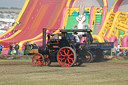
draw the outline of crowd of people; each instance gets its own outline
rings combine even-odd
[[[113,47],[111,51],[113,56],[128,56],[128,49],[122,48],[122,50],[119,43],[116,48],[116,46],[114,46],[114,49]]]
[[[114,46],[114,48],[112,48],[111,52],[113,56],[128,56],[128,49],[122,48],[121,49],[120,44],[116,45],[118,46]],[[19,47],[18,43],[13,43],[12,45],[11,43],[8,53],[8,55],[19,55]],[[28,41],[24,46],[24,53],[21,55],[28,55],[30,50],[34,49],[38,49],[38,47],[36,43],[30,44]],[[4,48],[2,44],[0,44],[0,55],[2,50]],[[105,54],[107,54],[106,52]]]
[[[18,43],[13,43],[12,45],[11,43],[8,53],[8,55],[18,55],[19,53],[19,47]]]
[[[10,55],[18,55],[22,53],[19,53],[19,44],[18,43],[14,43],[10,45],[9,50],[7,54]],[[24,46],[24,53],[21,55],[27,54],[28,55],[29,54],[29,50],[36,49],[38,49],[38,47],[36,43],[30,44],[28,41]],[[0,55],[4,47],[1,43],[0,46]],[[25,52],[26,52],[26,53],[25,54]]]
[[[18,43],[14,43],[10,45],[10,48],[8,52],[8,55],[18,55],[22,53],[19,53],[19,47]],[[30,44],[28,41],[24,46],[24,53],[22,55],[26,54],[24,55],[28,54],[27,55],[29,54],[29,50],[36,49],[38,49],[38,47],[36,43]]]
[[[38,49],[38,47],[36,43],[31,44],[28,42],[23,46],[25,47],[24,51],[24,55],[28,55],[29,54],[29,50],[36,49]]]

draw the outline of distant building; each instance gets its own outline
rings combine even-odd
[[[0,34],[1,34],[7,31],[12,25],[12,23],[14,23],[17,16],[18,16],[19,12],[13,11],[7,10],[9,11],[0,11]]]

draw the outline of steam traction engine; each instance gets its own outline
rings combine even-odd
[[[51,62],[58,62],[61,66],[66,67],[68,67],[76,65],[78,66],[85,62],[100,61],[103,59],[104,55],[102,54],[104,49],[109,49],[113,48],[113,43],[109,42],[105,43],[92,43],[93,40],[91,34],[91,30],[83,29],[63,29],[59,32],[61,32],[61,34],[47,34],[47,37],[46,34],[46,29],[43,29],[43,46],[41,47],[39,47],[38,52],[40,52],[33,55],[32,61],[35,66],[39,66],[43,65],[46,66],[51,64]],[[76,42],[76,38],[74,36],[72,32],[76,33],[79,32],[84,32],[84,35],[81,37],[85,37],[88,39],[82,43],[80,43]],[[46,36],[48,40],[47,43],[46,45]]]

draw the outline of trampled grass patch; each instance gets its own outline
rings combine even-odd
[[[128,69],[128,61],[114,61],[112,60],[104,62],[85,63],[82,66],[78,67],[62,67],[56,62],[51,63],[51,66],[41,66],[37,67],[33,65],[30,59],[26,60],[22,60],[24,59],[20,60],[0,60],[0,85],[127,85],[128,83],[128,73],[127,75]]]

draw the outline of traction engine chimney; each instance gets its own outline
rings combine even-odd
[[[43,28],[43,45],[42,43],[43,47],[46,47],[46,28]]]

